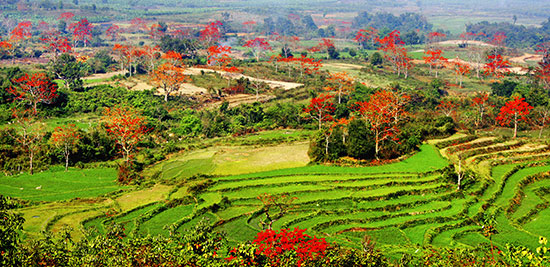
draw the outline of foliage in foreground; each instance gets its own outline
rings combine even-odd
[[[353,249],[327,243],[324,238],[311,237],[299,229],[292,230],[284,229],[278,232],[270,229],[260,232],[252,242],[241,243],[232,248],[223,233],[214,231],[213,226],[204,221],[199,222],[191,231],[182,232],[172,229],[168,237],[158,236],[126,237],[123,225],[112,225],[104,235],[94,235],[86,232],[86,238],[76,241],[69,235],[70,229],[65,229],[59,237],[45,234],[43,238],[22,244],[17,234],[24,221],[21,216],[10,211],[17,203],[0,195],[0,238],[0,263],[4,266],[188,266],[487,266],[491,265],[502,266],[550,266],[550,255],[546,239],[541,237],[540,242],[541,246],[533,252],[526,248],[509,246],[505,249],[511,253],[506,253],[493,247],[481,247],[473,249],[453,248],[426,248],[415,254],[404,254],[398,262],[392,262],[375,249],[374,243],[366,237],[360,249]]]

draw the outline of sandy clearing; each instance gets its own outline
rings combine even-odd
[[[491,47],[495,45],[493,45],[485,42],[472,40],[466,41],[466,42],[462,40],[446,40],[448,41],[444,41],[436,43],[436,44],[441,45],[458,45],[463,43],[467,43],[469,45],[483,46],[487,46]]]
[[[84,80],[97,79],[108,79],[113,77],[114,76],[119,75],[123,75],[127,73],[127,71],[115,71],[117,72],[99,73],[95,74],[83,78]]]
[[[204,68],[197,68],[193,67],[185,70],[183,74],[192,75],[200,75],[201,71],[206,72],[215,72],[219,73],[223,76],[230,77],[234,79],[246,78],[252,81],[263,82],[267,84],[273,89],[277,88],[281,88],[285,90],[291,90],[304,85],[300,83],[287,82],[271,80],[261,79],[248,76],[242,74],[225,72],[226,71],[215,70]]]
[[[255,95],[243,94],[236,94],[234,95],[229,95],[224,97],[222,102],[220,101],[208,103],[205,105],[209,108],[214,107],[218,107],[225,101],[229,102],[229,107],[233,107],[237,106],[241,104],[250,104],[256,102],[265,102],[275,98],[275,95],[260,94],[257,100]]]
[[[541,61],[543,57],[542,56],[542,55],[531,54],[529,53],[525,53],[521,56],[515,57],[509,59],[510,62],[519,63],[526,63],[526,61]]]
[[[326,66],[324,67],[335,67],[345,69],[360,69],[364,67],[364,66],[359,65],[355,64],[341,63],[329,63],[324,65]]]
[[[458,58],[453,58],[455,59],[449,59],[448,62],[458,62],[462,64],[466,64],[474,68],[482,68],[486,65],[484,64],[474,63],[466,61],[463,60]],[[529,70],[527,68],[519,67],[510,67],[505,69],[509,70],[508,71],[513,73],[522,75],[527,74]]]

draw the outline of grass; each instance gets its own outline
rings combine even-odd
[[[184,179],[199,174],[204,174],[227,175],[257,172],[261,170],[270,170],[305,166],[309,161],[307,154],[308,144],[304,143],[294,143],[271,146],[258,147],[254,146],[219,146],[211,147],[177,155],[164,162],[158,164],[147,172],[152,173],[158,171],[162,172],[161,178],[165,180],[176,179]],[[257,140],[264,136],[267,138],[271,138],[275,136],[280,136],[280,133],[267,133],[252,136],[250,140]],[[288,151],[294,151],[290,155]]]
[[[170,225],[182,218],[191,215],[194,209],[194,205],[182,205],[174,208],[168,209],[154,216],[154,217],[140,225],[139,232],[143,234],[157,235],[160,234],[167,235],[169,230],[164,228]]]
[[[107,168],[85,169],[76,169],[72,168],[68,171],[56,169],[33,174],[35,175],[25,174],[0,178],[0,191],[3,194],[23,199],[37,201],[54,201],[67,200],[75,198],[91,198],[125,188],[116,183],[116,170]]]
[[[398,162],[378,166],[358,167],[343,167],[323,165],[307,165],[299,160],[306,158],[307,143],[294,143],[265,146],[232,146],[227,143],[260,142],[268,140],[303,138],[300,133],[277,130],[238,138],[218,139],[223,145],[181,153],[151,168],[160,172],[163,180],[177,185],[157,184],[147,188],[127,188],[126,192],[107,198],[93,200],[77,200],[47,203],[20,209],[26,219],[25,230],[28,237],[46,228],[57,232],[66,224],[76,227],[86,218],[100,217],[86,222],[85,228],[96,227],[101,234],[112,222],[124,224],[128,235],[135,231],[141,234],[166,235],[168,227],[177,222],[183,222],[177,231],[191,231],[198,222],[205,220],[218,230],[226,232],[231,244],[252,240],[261,229],[265,215],[258,211],[264,206],[256,197],[262,193],[287,194],[297,198],[293,203],[293,208],[273,224],[274,229],[299,227],[307,230],[307,234],[325,237],[328,241],[359,248],[365,235],[369,235],[381,250],[393,253],[415,250],[417,245],[455,246],[466,247],[489,242],[479,232],[479,215],[496,214],[498,234],[493,237],[494,244],[502,247],[506,243],[522,244],[533,248],[540,235],[545,235],[549,230],[546,222],[549,215],[548,209],[542,210],[520,226],[514,221],[533,210],[542,200],[535,192],[550,185],[547,179],[525,187],[526,197],[515,214],[508,218],[503,210],[517,190],[517,183],[529,175],[547,170],[547,166],[522,168],[505,180],[504,176],[518,164],[500,164],[497,155],[476,165],[488,168],[475,184],[462,194],[455,191],[456,186],[442,178],[440,171],[456,158],[444,159],[434,144],[448,139],[436,140],[421,146],[420,151]],[[67,200],[76,195],[94,195],[88,192],[70,191],[77,187],[94,189],[89,185],[122,188],[114,184],[114,170],[109,171],[112,178],[108,179],[98,174],[100,169],[86,170],[72,170],[68,173],[53,170],[39,180],[43,183],[43,190],[47,190],[53,182],[70,181],[57,198],[26,191],[7,187],[3,190],[28,199]],[[164,205],[169,200],[190,197],[196,201],[161,211],[137,226],[136,220]],[[197,173],[219,174],[211,178],[215,183],[201,193],[189,193],[190,186],[205,181],[200,178],[189,180],[185,179]],[[0,186],[24,180],[32,189],[34,177],[21,175],[25,179],[2,178]],[[108,218],[103,214],[112,210],[118,211],[120,217]],[[484,142],[484,148],[507,143]],[[78,179],[65,177],[70,173],[79,174]],[[80,179],[82,171],[93,178]],[[466,135],[459,134],[448,138],[452,140]],[[471,142],[478,142],[492,138],[479,138]],[[302,166],[285,168],[289,164],[298,164]],[[488,187],[481,187],[482,183],[488,183]],[[478,155],[471,155],[467,162]],[[260,172],[265,165],[268,170]],[[474,190],[483,190],[475,195]]]

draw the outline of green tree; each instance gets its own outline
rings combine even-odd
[[[21,215],[11,212],[10,209],[13,209],[15,206],[11,199],[0,194],[0,265],[5,266],[21,266],[18,249],[20,245],[20,240],[18,231],[22,229],[22,225],[25,220]]]
[[[57,60],[53,62],[52,70],[58,78],[64,81],[66,88],[76,91],[83,89],[83,82],[81,78],[84,76],[84,67],[82,63],[77,61],[75,57],[71,55],[67,54],[62,54]]]
[[[376,66],[381,65],[383,63],[383,59],[380,53],[376,52],[371,55],[370,60],[371,65]]]
[[[347,155],[357,159],[373,159],[375,156],[375,144],[372,133],[363,120],[352,120],[349,125],[349,134],[347,142]]]

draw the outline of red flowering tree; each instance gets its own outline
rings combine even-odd
[[[309,118],[314,119],[318,122],[319,129],[321,131],[322,123],[326,121],[332,121],[333,119],[331,113],[335,112],[335,108],[332,102],[333,96],[329,94],[321,94],[317,97],[312,98],[308,107],[303,110],[306,112]]]
[[[72,32],[74,42],[75,42],[74,46],[76,46],[79,41],[83,43],[85,47],[92,39],[92,31],[93,25],[85,18],[84,18],[77,22],[70,24],[69,28]]]
[[[500,78],[504,76],[503,74],[509,73],[508,72],[509,62],[508,60],[504,60],[500,54],[496,54],[498,55],[488,55],[487,59],[488,61],[485,66],[484,69],[484,74],[487,76],[491,75]]]
[[[183,56],[181,53],[173,51],[167,51],[163,56],[162,54],[162,58],[167,60],[172,64],[177,66],[182,64]]]
[[[441,100],[439,106],[438,104],[437,109],[441,111],[446,117],[450,117],[456,112],[456,108],[459,106],[452,100]]]
[[[212,45],[218,41],[221,37],[222,35],[220,31],[220,27],[221,25],[222,27],[223,23],[219,21],[215,21],[208,24],[204,29],[200,31],[200,40],[204,42],[205,42],[206,45]]]
[[[44,21],[40,21],[37,27],[37,29],[41,34],[42,32],[42,34],[47,32],[51,29],[50,28],[48,23]]]
[[[296,49],[299,48],[299,44],[300,38],[297,36],[283,36],[277,33],[278,32],[273,32],[270,37],[273,40],[280,42],[282,46],[282,53],[281,53],[283,58],[287,58],[291,56],[291,52]]]
[[[337,96],[338,94],[338,104],[340,104],[341,103],[342,95],[347,95],[353,91],[354,87],[354,79],[350,77],[347,73],[348,72],[339,72],[335,73],[330,73],[330,76],[328,80],[328,81],[332,84],[324,89],[331,91],[334,91]]]
[[[456,60],[452,62],[452,66],[454,67],[455,75],[455,83],[459,83],[459,87],[462,88],[462,84],[464,75],[470,73],[470,68],[469,64],[458,61],[458,57],[457,60]]]
[[[476,34],[472,32],[464,32],[460,34],[461,46],[463,47],[467,47],[470,41],[474,38],[475,38]]]
[[[57,90],[57,84],[53,83],[50,78],[43,73],[36,73],[32,75],[25,74],[19,78],[12,80],[15,86],[6,88],[8,92],[14,95],[16,100],[20,100],[24,102],[28,102],[32,107],[34,113],[37,114],[37,103],[45,103],[49,104],[58,96],[56,92]]]
[[[247,34],[247,39],[250,35],[252,34],[250,34],[253,30],[255,26],[256,28],[257,22],[252,20],[250,21],[246,21],[242,23],[244,29]]]
[[[119,106],[105,109],[102,119],[106,130],[111,138],[115,140],[116,144],[119,146],[127,167],[133,157],[133,154],[139,141],[142,140],[145,135],[149,130],[146,126],[146,118],[142,116],[138,111],[132,108]]]
[[[406,48],[403,47],[404,43],[399,37],[400,31],[394,30],[382,39],[378,38],[377,41],[380,45],[379,50],[384,51],[384,56],[393,66],[394,70],[399,76],[403,73],[406,79],[408,76],[408,71],[412,66],[410,57],[408,57]]]
[[[121,68],[122,70],[126,68],[130,74],[131,77],[135,69],[133,68],[133,64],[139,59],[143,56],[145,55],[146,51],[137,47],[117,44],[115,44],[113,48],[113,51],[117,52],[119,55],[121,64]]]
[[[442,41],[442,39],[446,37],[446,34],[438,32],[429,32],[427,36],[427,43],[426,41],[427,50],[429,50],[434,47],[440,42]]]
[[[148,61],[149,65],[148,73],[149,73],[155,69],[155,64],[160,55],[160,48],[158,45],[154,46],[150,46],[146,45],[139,50],[141,50],[140,55],[145,58],[144,59]]]
[[[257,237],[252,242],[258,246],[258,248],[255,253],[266,256],[271,266],[308,266],[308,262],[316,260],[325,257],[328,244],[324,238],[321,239],[304,234],[305,230],[295,228],[292,232],[288,229],[283,229],[278,233],[270,229],[258,233]],[[285,257],[282,255],[290,253],[297,256],[296,260],[291,257]],[[227,260],[233,260],[230,256]]]
[[[326,52],[327,54],[327,60],[329,57],[328,52],[331,47],[334,48],[335,46],[334,41],[330,39],[326,38],[322,38],[321,42],[319,42],[317,46],[311,47],[313,48],[307,49],[311,52]]]
[[[548,106],[539,106],[534,109],[534,117],[533,121],[536,126],[539,127],[539,134],[538,136],[539,140],[542,136],[542,133],[544,129],[548,124],[550,121],[550,107]]]
[[[117,25],[111,25],[106,31],[106,36],[110,38],[112,41],[116,41],[118,38],[120,30],[120,27]]]
[[[407,53],[407,49],[404,47],[397,47],[395,53],[396,57],[395,58],[395,63],[394,63],[397,67],[399,76],[402,72],[404,74],[404,78],[407,79],[408,78],[409,70],[413,67],[412,62],[412,58],[409,57]]]
[[[484,116],[492,106],[489,102],[489,95],[486,93],[481,93],[483,94],[479,94],[472,99],[471,107],[476,108],[474,109],[478,112],[476,117],[475,122],[476,127],[478,127],[483,124],[483,118]]]
[[[439,49],[435,50],[427,50],[424,52],[426,56],[423,57],[425,63],[429,65],[430,67],[430,74],[432,70],[432,68],[435,69],[435,76],[437,79],[438,75],[438,69],[441,68],[448,59],[442,56],[442,51]]]
[[[375,43],[375,42],[378,38],[378,30],[372,27],[371,26],[368,30],[362,29],[361,29],[357,32],[354,40],[360,44],[363,48],[367,48],[367,41],[371,40],[370,41],[373,48]]]
[[[285,194],[279,195],[274,195],[265,193],[256,197],[263,203],[263,211],[266,216],[265,222],[261,222],[262,229],[271,229],[274,222],[280,219],[289,211],[295,208],[295,206],[293,203],[297,198]]]
[[[66,37],[61,37],[59,33],[60,32],[54,31],[46,34],[45,37],[39,39],[44,43],[44,48],[49,52],[54,54],[54,60],[56,60],[59,54],[70,52],[72,49],[72,47],[69,41]]]
[[[68,169],[69,157],[71,153],[75,150],[76,145],[81,138],[75,125],[70,123],[69,125],[56,127],[50,138],[50,142],[55,146],[63,150],[63,154],[65,158],[65,171],[69,170]]]
[[[28,153],[29,165],[29,172],[32,176],[34,167],[34,157],[37,152],[40,148],[39,143],[43,136],[42,131],[42,125],[36,121],[35,117],[36,113],[28,109],[12,109],[12,115],[17,135],[12,136],[15,140],[21,146],[22,150]]]
[[[231,52],[231,47],[229,46],[223,46],[219,45],[221,46],[212,46],[208,48],[207,63],[210,65],[218,65],[220,69],[224,68],[225,67],[231,62],[231,58],[229,55]]]
[[[530,111],[533,107],[526,102],[525,103],[525,98],[520,98],[516,96],[514,99],[507,102],[505,104],[500,110],[500,112],[496,119],[502,126],[507,126],[511,123],[515,124],[514,125],[514,131],[513,138],[517,138],[517,128],[519,122],[527,120],[527,115],[529,115]]]
[[[356,109],[361,117],[371,128],[374,135],[375,147],[375,155],[378,160],[382,142],[386,140],[392,140],[396,141],[399,139],[396,136],[399,131],[398,127],[401,122],[407,115],[405,108],[406,103],[410,100],[409,96],[392,91],[386,90],[381,90],[370,96],[369,101],[357,102],[356,105]]]
[[[546,90],[550,90],[550,42],[544,42],[546,43],[539,44],[537,47],[536,52],[542,55],[542,60],[537,64],[539,65],[537,68],[535,72],[535,76],[539,82]]]
[[[159,89],[164,96],[164,100],[167,102],[170,95],[178,91],[182,83],[191,80],[188,76],[184,74],[184,68],[178,67],[169,63],[165,63],[154,70],[151,76],[153,83],[157,85]]]
[[[255,57],[257,62],[259,62],[259,57],[260,59],[261,54],[268,50],[272,50],[272,49],[268,41],[263,38],[256,38],[246,42],[243,46],[243,47],[247,47],[251,49],[252,52]]]
[[[153,24],[150,29],[149,33],[152,39],[154,40],[158,40],[163,37],[165,33],[163,30],[162,26],[159,24]]]
[[[299,64],[300,74],[301,78],[303,75],[303,73],[309,74],[318,73],[318,72],[322,66],[322,60],[320,59],[316,60],[305,56],[306,55],[301,55],[301,57],[297,58],[289,58],[289,59],[292,63]]]
[[[32,27],[32,23],[29,21],[25,21],[18,23],[18,24],[11,32],[10,38],[10,42],[14,43],[18,43],[28,39],[31,38],[32,34],[31,31]]]
[[[14,49],[13,45],[10,42],[6,41],[0,41],[0,51],[1,53],[5,53],[12,56],[12,65],[14,62],[15,57],[13,57]]]
[[[493,36],[489,43],[493,45],[492,54],[495,55],[499,52],[499,48],[503,48],[505,44],[505,41],[507,37],[504,32],[496,32]]]
[[[131,29],[132,28],[134,32],[147,31],[148,29],[146,21],[144,19],[137,17],[130,21],[131,25]]]
[[[58,20],[70,21],[68,20],[70,20],[75,16],[74,13],[70,12],[65,12],[61,14],[58,18]]]

